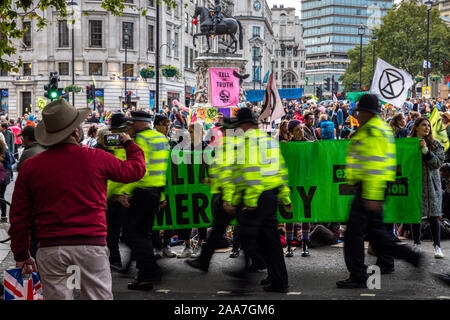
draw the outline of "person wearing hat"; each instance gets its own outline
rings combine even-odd
[[[236,148],[239,139],[234,135],[235,121],[225,116],[218,127],[223,133],[222,143],[216,147],[216,151],[213,162],[209,168],[209,182],[211,189],[212,198],[211,203],[211,208],[214,219],[211,233],[203,246],[199,257],[192,260],[184,261],[191,267],[207,272],[215,249],[219,248],[223,241],[223,237],[227,227],[235,216],[235,208],[231,207],[231,203],[235,188],[234,182],[237,178],[237,170],[233,170],[236,164]]]
[[[371,247],[378,258],[376,263],[382,274],[392,273],[394,269],[394,258],[403,259],[419,268],[422,258],[420,254],[413,251],[407,246],[399,245],[385,228],[383,222],[383,206],[388,182],[395,181],[396,173],[396,148],[392,130],[379,116],[382,112],[376,95],[370,94],[364,94],[360,99],[355,110],[357,119],[360,125],[358,131],[352,136],[346,158],[346,175],[349,182],[354,186],[356,193],[352,203],[344,239],[344,254],[346,266],[350,273],[350,278],[336,282],[338,288],[367,288],[367,267],[364,263],[364,236],[368,235]]]
[[[152,236],[152,229],[154,224],[155,216],[160,207],[167,205],[163,191],[166,185],[166,173],[168,165],[169,155],[169,147],[168,140],[164,135],[157,131],[152,130],[150,126],[151,122],[151,115],[142,111],[131,111],[130,125],[128,126],[134,137],[134,140],[144,151],[146,162],[146,173],[140,181],[128,185],[124,188],[124,192],[127,198],[125,202],[129,207],[124,224],[124,228],[123,241],[132,249],[132,256],[136,259],[137,277],[135,281],[128,284],[128,290],[153,290],[153,282],[160,281],[162,272],[156,261],[153,249]],[[128,272],[131,259],[126,265],[124,272]]]
[[[239,237],[244,250],[246,263],[243,269],[231,274],[237,277],[244,278],[248,277],[252,268],[261,269],[262,266],[255,265],[260,254],[263,258],[264,262],[267,266],[268,278],[262,282],[265,291],[286,293],[288,289],[288,278],[278,227],[277,209],[280,201],[289,213],[292,208],[290,197],[290,190],[287,184],[288,173],[277,142],[272,139],[268,134],[258,129],[258,123],[253,116],[250,108],[243,108],[238,111],[236,125],[243,134],[243,143],[238,146],[237,155],[237,175],[235,190],[231,205],[237,209],[237,219],[240,226]],[[254,265],[250,268],[250,259]]]
[[[130,183],[141,179],[145,173],[145,158],[142,150],[131,139],[129,135],[122,133],[120,139],[127,153],[127,161],[122,161],[110,154],[98,149],[91,149],[80,146],[82,135],[82,124],[91,109],[77,109],[61,98],[48,104],[42,111],[42,119],[35,129],[36,141],[49,149],[30,158],[23,163],[17,179],[10,209],[10,227],[11,247],[17,267],[23,268],[23,273],[39,272],[42,285],[44,299],[52,300],[74,299],[74,291],[67,284],[73,274],[67,273],[68,267],[76,265],[79,269],[82,280],[80,284],[81,299],[94,299],[98,300],[113,299],[111,272],[109,268],[108,251],[106,244],[107,227],[105,215],[106,209],[107,180],[111,180],[124,183]],[[36,225],[36,234],[39,241],[39,247],[35,261],[29,254],[29,236],[30,224],[34,218]]]

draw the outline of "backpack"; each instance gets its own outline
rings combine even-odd
[[[322,140],[330,140],[335,139],[334,123],[330,121],[324,121],[320,124],[321,132],[321,136]]]
[[[13,167],[11,166],[16,163],[16,161],[14,157],[10,151],[8,150],[6,150],[6,151],[3,163],[5,167],[5,168],[9,169]]]

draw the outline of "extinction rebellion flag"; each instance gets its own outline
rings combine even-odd
[[[409,88],[414,84],[412,76],[403,70],[394,67],[378,57],[376,68],[370,92],[377,95],[379,99],[398,107],[401,107],[406,100]]]

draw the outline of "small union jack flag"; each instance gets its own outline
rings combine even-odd
[[[38,273],[33,272],[30,279],[24,280],[22,276],[22,268],[13,268],[15,269],[4,270],[4,277],[5,300],[43,300],[42,291],[42,286],[39,277]]]

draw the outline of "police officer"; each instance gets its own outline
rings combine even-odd
[[[128,284],[128,289],[133,290],[152,290],[153,282],[161,280],[161,270],[156,262],[153,250],[152,239],[152,229],[154,224],[155,214],[160,207],[166,206],[165,196],[162,192],[166,184],[166,172],[168,164],[169,152],[169,147],[167,138],[163,134],[150,129],[151,116],[145,112],[139,111],[132,111],[130,120],[132,123],[130,127],[134,133],[134,140],[144,151],[147,165],[146,169],[146,173],[143,179],[125,187],[124,192],[129,198],[128,202],[129,208],[124,226],[124,235],[123,240],[132,249],[132,255],[136,260],[136,266],[138,270],[136,281]]]
[[[265,291],[279,292],[286,293],[288,289],[288,277],[281,243],[278,228],[277,208],[280,200],[287,211],[291,211],[292,207],[289,195],[291,190],[287,187],[288,173],[278,143],[271,138],[268,134],[258,129],[257,123],[252,114],[252,110],[248,108],[243,108],[238,111],[237,118],[237,127],[243,131],[243,140],[242,149],[238,148],[237,166],[239,170],[235,194],[232,201],[232,205],[238,208],[237,218],[240,225],[240,240],[245,253],[246,263],[242,271],[233,275],[243,277],[250,272],[250,260],[257,261],[260,253],[267,267],[268,277],[264,287]]]
[[[233,169],[236,163],[236,153],[237,149],[236,140],[237,139],[234,135],[234,121],[229,118],[224,118],[220,128],[223,133],[223,137],[216,147],[213,162],[209,168],[209,177],[212,197],[211,204],[212,213],[214,218],[211,233],[205,244],[203,245],[200,257],[192,260],[187,260],[184,262],[194,268],[200,269],[206,272],[208,271],[210,261],[216,248],[218,248],[223,238],[225,231],[236,211],[231,205],[232,198],[234,193],[235,187],[233,180],[237,171]]]
[[[382,214],[387,182],[395,180],[396,172],[396,149],[392,129],[378,116],[382,113],[377,96],[370,94],[364,94],[358,104],[356,117],[360,125],[359,129],[352,137],[346,159],[346,174],[349,181],[356,188],[356,194],[352,204],[344,238],[344,254],[346,266],[350,273],[350,278],[336,283],[338,288],[366,288],[367,277],[367,267],[364,263],[364,237],[367,233],[372,250],[378,258],[377,263],[382,274],[394,272],[394,262],[393,257],[405,260],[417,267],[421,264],[421,255],[412,251],[409,247],[397,244],[384,227]]]
[[[111,268],[119,271],[123,269],[119,247],[120,234],[124,219],[126,215],[128,205],[122,191],[126,184],[110,181],[108,181],[107,196],[107,209],[106,213],[107,229],[107,246],[110,251],[110,255],[109,259]],[[111,116],[110,129],[111,133],[119,133],[127,131],[127,119],[123,113],[115,113]],[[113,153],[119,160],[126,160],[126,153],[123,146],[117,146],[115,147],[111,147]]]

